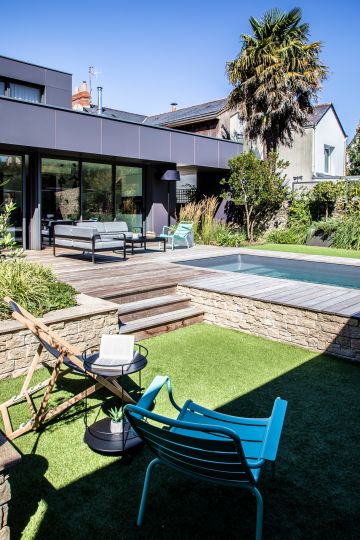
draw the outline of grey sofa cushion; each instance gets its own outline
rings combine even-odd
[[[123,241],[118,241],[112,239],[108,241],[103,241],[99,240],[95,242],[95,251],[105,250],[109,249],[118,250],[123,250]],[[72,244],[74,248],[88,250],[92,250],[92,243],[90,242],[79,240],[73,240],[73,244]]]
[[[71,239],[57,238],[56,241],[56,245],[60,246],[69,247],[73,247],[73,240]]]
[[[104,222],[94,222],[88,221],[90,222],[78,222],[76,225],[77,228],[87,228],[94,229],[98,232],[105,232],[105,226]]]
[[[105,232],[120,232],[127,233],[128,231],[128,227],[126,223],[127,222],[119,221],[114,221],[110,222],[104,222],[103,224],[105,228]]]

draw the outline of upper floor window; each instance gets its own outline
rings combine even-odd
[[[42,100],[42,88],[34,85],[26,84],[18,82],[6,80],[0,80],[0,95],[17,99],[36,103],[40,103]]]
[[[334,148],[334,147],[328,145],[324,145],[324,172],[330,174],[331,172],[331,165],[332,155]]]

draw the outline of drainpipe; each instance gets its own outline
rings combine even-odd
[[[98,97],[98,103],[97,114],[101,115],[102,113],[103,108],[102,105],[102,92],[103,88],[100,86],[97,87]]]

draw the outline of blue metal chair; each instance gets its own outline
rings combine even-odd
[[[258,419],[236,417],[212,411],[200,406],[188,399],[181,408],[177,405],[173,397],[170,379],[166,376],[156,376],[137,405],[126,405],[124,411],[133,429],[147,444],[157,457],[148,466],[145,478],[137,522],[140,527],[143,520],[151,473],[156,465],[163,464],[195,478],[215,483],[249,489],[257,500],[256,540],[260,540],[262,536],[263,508],[262,497],[257,487],[261,469],[267,460],[273,463],[273,470],[288,402],[277,397],[270,418]],[[170,419],[150,411],[159,392],[166,383],[171,404],[178,410],[177,419]]]
[[[170,233],[170,227],[166,226],[163,227],[163,231],[158,237],[167,239],[171,244],[171,249],[174,250],[174,244],[175,240],[185,240],[188,248],[190,247],[188,238],[192,231],[193,226],[193,222],[180,222],[174,231]]]

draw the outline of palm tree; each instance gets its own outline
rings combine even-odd
[[[301,22],[302,12],[298,7],[286,13],[274,8],[269,11],[259,20],[253,17],[249,20],[254,35],[243,34],[241,38],[243,43],[241,51],[237,58],[227,64],[227,73],[229,81],[234,87],[229,97],[229,106],[237,108],[241,119],[245,122],[245,134],[250,141],[260,139],[266,155],[275,150],[279,144],[291,145],[293,132],[303,132],[308,116],[312,111],[312,101],[316,99],[322,81],[326,78],[327,68],[319,60],[321,42],[309,42],[309,25]]]

